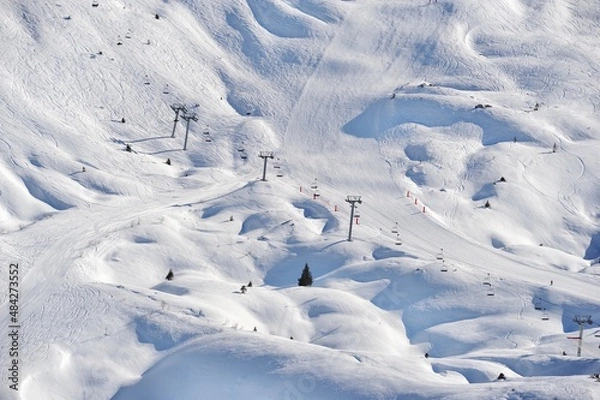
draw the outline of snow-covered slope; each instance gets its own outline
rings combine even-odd
[[[0,276],[4,340],[0,341],[0,362],[5,371],[18,360],[18,392],[10,387],[15,382],[2,375],[1,399],[227,399],[239,397],[262,399],[514,399],[521,398],[600,399],[600,385],[588,376],[600,372],[600,200],[598,45],[600,11],[592,0],[414,1],[225,0],[44,2],[1,0],[4,62],[0,66]],[[307,263],[315,280],[312,287],[297,287],[297,279]],[[18,262],[19,299],[9,297],[11,273]],[[348,242],[351,211],[346,196],[361,196]],[[576,357],[579,321],[588,317],[580,357]],[[187,108],[174,125],[177,107]],[[16,343],[8,334],[19,325]]]

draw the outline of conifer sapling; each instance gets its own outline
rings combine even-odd
[[[306,263],[301,275],[301,276],[298,280],[298,285],[301,286],[311,286],[313,282],[312,274],[311,273],[308,264]]]

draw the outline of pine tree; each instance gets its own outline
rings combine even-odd
[[[172,280],[174,278],[174,274],[172,270],[173,269],[170,269],[166,277],[167,280]]]
[[[298,285],[301,286],[311,286],[313,282],[312,274],[311,273],[308,264],[306,263],[301,275],[301,276],[298,280]]]

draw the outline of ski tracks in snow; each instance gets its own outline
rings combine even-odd
[[[123,201],[107,205],[96,205],[91,208],[66,210],[34,224],[16,233],[14,251],[20,257],[10,262],[19,262],[22,269],[20,290],[23,300],[20,315],[21,325],[28,328],[22,332],[24,345],[20,356],[25,364],[32,366],[27,374],[34,375],[44,364],[39,362],[48,356],[48,343],[59,343],[69,346],[79,343],[81,339],[90,335],[89,328],[94,325],[93,333],[99,330],[98,326],[110,312],[111,294],[104,292],[97,286],[99,258],[113,247],[116,233],[128,228],[135,222],[160,214],[161,210],[179,206],[172,202],[166,203],[158,198],[157,200]],[[223,185],[209,192],[212,199],[237,190],[246,183],[236,182]],[[188,204],[211,200],[192,193],[178,199],[181,203]],[[73,220],[78,220],[79,224],[73,224]],[[69,231],[63,228],[69,226]]]
[[[555,156],[559,157],[565,155],[573,158],[574,162],[574,170],[570,172],[572,178],[564,189],[559,186],[554,193],[550,187],[546,188],[538,186],[530,179],[528,179],[528,172],[536,174],[534,167],[541,158],[538,158],[529,162],[520,158],[518,161],[522,168],[522,178],[532,188],[541,195],[549,199],[556,199],[567,212],[572,215],[585,215],[575,204],[572,197],[578,192],[581,180],[585,174],[587,169],[584,160],[579,156],[570,152],[564,151],[553,154],[548,154],[548,156]],[[542,180],[536,179],[537,182],[542,182]]]
[[[580,170],[578,176],[573,179],[566,190],[560,190],[557,194],[558,200],[566,211],[573,215],[581,215],[585,216],[585,214],[579,210],[577,206],[573,203],[573,195],[577,193],[579,184],[578,183],[584,175],[586,171],[586,165],[581,157],[571,153],[569,153],[579,161]]]

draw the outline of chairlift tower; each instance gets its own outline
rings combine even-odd
[[[591,317],[592,316],[586,316],[576,315],[573,320],[575,322],[580,326],[579,332],[579,336],[577,337],[567,337],[570,339],[578,339],[578,342],[577,357],[581,357],[581,351],[583,343],[583,328],[584,324],[591,324],[593,323]]]
[[[184,142],[183,150],[187,150],[187,145],[188,135],[189,131],[190,121],[198,121],[198,118],[196,117],[196,113],[192,113],[188,114],[189,113],[184,113],[182,116],[183,119],[186,120],[186,130]]]
[[[187,110],[186,108],[183,104],[179,103],[175,103],[170,106],[173,110],[175,114],[174,124],[171,137],[175,137],[175,132],[177,124],[179,120],[178,118],[181,111],[182,111],[187,114]]]
[[[348,241],[352,241],[352,230],[354,219],[354,213],[356,205],[356,203],[361,204],[362,204],[361,196],[354,196],[348,195],[345,201],[349,203],[350,203],[351,207],[350,218],[349,230]]]
[[[264,162],[263,172],[262,181],[266,181],[266,174],[267,166],[267,162],[269,158],[272,159],[274,158],[273,152],[271,151],[262,151],[259,153],[259,157],[262,158],[263,158]]]

